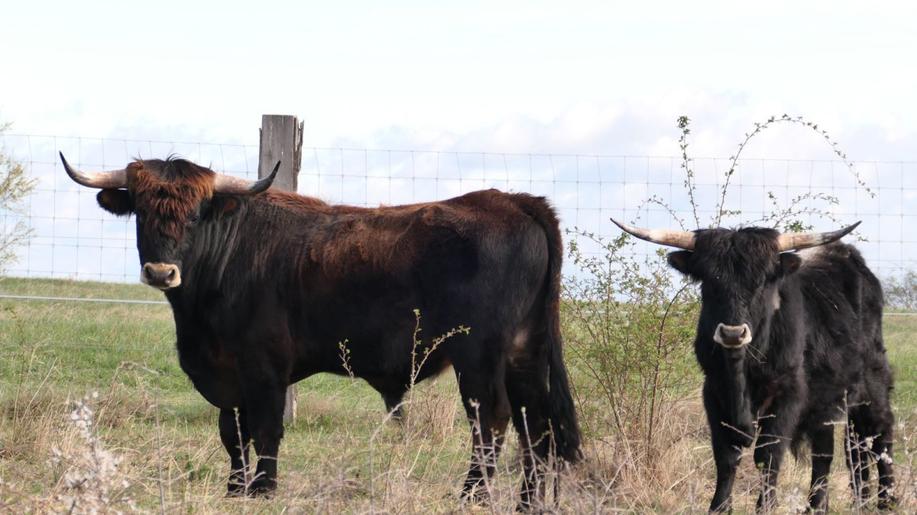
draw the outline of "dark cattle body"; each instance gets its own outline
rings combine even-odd
[[[774,487],[788,445],[796,452],[804,441],[810,443],[812,455],[810,506],[817,512],[828,511],[827,478],[832,460],[835,423],[847,420],[846,451],[856,502],[866,502],[871,461],[877,463],[879,508],[891,507],[893,418],[889,402],[892,379],[882,337],[883,296],[880,284],[854,246],[835,242],[856,226],[829,233],[783,234],[768,228],[712,229],[691,232],[641,229],[616,222],[624,230],[644,240],[685,249],[668,254],[669,265],[700,284],[702,302],[695,343],[695,355],[705,375],[703,398],[711,433],[717,479],[711,511],[731,510],[731,491],[742,447],[754,445],[754,461],[762,472],[762,490],[757,502],[758,510],[770,510],[775,504]]]
[[[412,350],[422,355],[433,338],[463,324],[471,333],[450,338],[433,351],[416,375],[420,381],[453,365],[468,417],[480,419],[480,430],[473,424],[473,456],[463,492],[472,496],[482,495],[484,475],[492,474],[509,419],[535,443],[522,454],[540,459],[526,459],[521,506],[539,502],[543,495],[543,465],[552,453],[571,463],[579,457],[580,435],[562,356],[558,314],[562,244],[555,214],[544,198],[487,190],[440,202],[372,209],[329,205],[317,199],[267,189],[274,176],[255,183],[230,178],[181,159],[135,161],[123,170],[85,174],[65,166],[72,178],[83,185],[102,188],[97,197],[102,208],[119,215],[135,214],[143,282],[163,290],[173,309],[180,363],[198,391],[220,410],[219,431],[231,461],[230,493],[242,493],[242,460],[234,408],[238,408],[242,439],[253,443],[258,459],[257,476],[249,491],[266,494],[275,488],[285,389],[290,384],[319,372],[345,373],[337,343],[347,339],[352,372],[382,393],[390,409],[397,406],[412,379]],[[415,308],[423,314],[423,346],[414,349]]]

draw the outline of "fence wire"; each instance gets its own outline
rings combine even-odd
[[[580,229],[610,239],[620,234],[610,221],[611,216],[648,226],[677,227],[677,219],[692,220],[680,157],[565,154],[541,154],[304,147],[298,192],[330,202],[364,206],[393,205],[447,198],[478,189],[491,188],[548,196],[558,211],[564,229]],[[133,220],[112,216],[95,204],[96,191],[74,184],[64,172],[56,154],[61,150],[75,166],[88,170],[122,168],[134,158],[160,158],[175,154],[231,175],[252,179],[257,178],[258,146],[250,144],[162,141],[19,134],[0,134],[0,149],[22,163],[38,185],[19,210],[0,210],[0,223],[5,231],[22,221],[32,229],[32,238],[18,250],[16,262],[6,272],[14,276],[136,283],[139,273]],[[724,208],[742,212],[725,220],[723,225],[736,226],[764,218],[776,207],[785,208],[797,197],[808,194],[831,195],[838,204],[812,199],[805,207],[830,214],[838,223],[814,212],[797,217],[819,230],[861,220],[858,245],[872,268],[882,277],[893,277],[917,266],[917,161],[855,162],[855,169],[868,188],[861,187],[844,162],[825,160],[743,159],[729,187]],[[696,196],[702,225],[708,223],[715,214],[728,162],[725,158],[695,158],[693,165],[697,179]],[[581,250],[590,255],[602,252],[595,242],[581,241]],[[651,245],[640,242],[633,251],[647,256],[656,251]],[[673,210],[646,201],[653,197],[663,199]],[[577,273],[567,263],[565,273]]]

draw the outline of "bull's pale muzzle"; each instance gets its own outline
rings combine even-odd
[[[727,325],[720,323],[716,329],[713,338],[715,342],[726,348],[739,348],[749,343],[752,339],[752,333],[750,328],[747,323],[742,325],[734,326]]]
[[[141,282],[161,290],[166,290],[177,287],[181,284],[181,273],[177,265],[166,263],[145,263],[142,268],[141,275]]]

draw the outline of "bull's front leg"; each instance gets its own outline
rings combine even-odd
[[[227,489],[227,496],[245,495],[250,484],[248,465],[248,450],[250,439],[244,415],[238,409],[221,409],[219,417],[219,425],[221,441],[230,457],[230,474]]]
[[[792,430],[798,419],[800,406],[793,396],[788,395],[780,399],[775,399],[767,413],[763,414],[759,419],[759,432],[755,446],[754,455],[755,463],[761,475],[761,489],[756,506],[757,512],[771,513],[776,506],[776,487],[779,473],[786,450],[792,434]]]
[[[828,478],[833,457],[834,447],[834,426],[827,422],[821,427],[808,433],[811,443],[812,467],[811,484],[809,498],[811,512],[818,514],[828,513],[829,506],[828,497]]]
[[[265,373],[272,370],[252,364],[248,373],[241,369],[243,396],[245,404],[244,411],[246,424],[258,462],[249,491],[250,495],[270,496],[277,487],[277,461],[280,442],[283,436],[283,412],[287,383],[281,374]]]
[[[721,404],[721,400],[715,386],[708,380],[704,384],[703,396],[705,408],[711,435],[711,440],[716,470],[716,483],[714,495],[709,508],[710,513],[727,513],[732,511],[732,491],[737,468],[740,460],[742,444],[736,442],[745,435],[735,435],[737,429],[723,422],[728,420],[727,411]]]

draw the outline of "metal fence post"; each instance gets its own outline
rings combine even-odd
[[[298,121],[295,116],[285,115],[263,115],[260,137],[260,144],[258,176],[262,178],[271,172],[277,161],[282,162],[273,184],[274,188],[295,192],[297,188],[297,179],[301,164],[302,138],[303,123]],[[283,418],[284,423],[290,423],[295,419],[297,403],[295,385],[290,385],[286,391]]]

